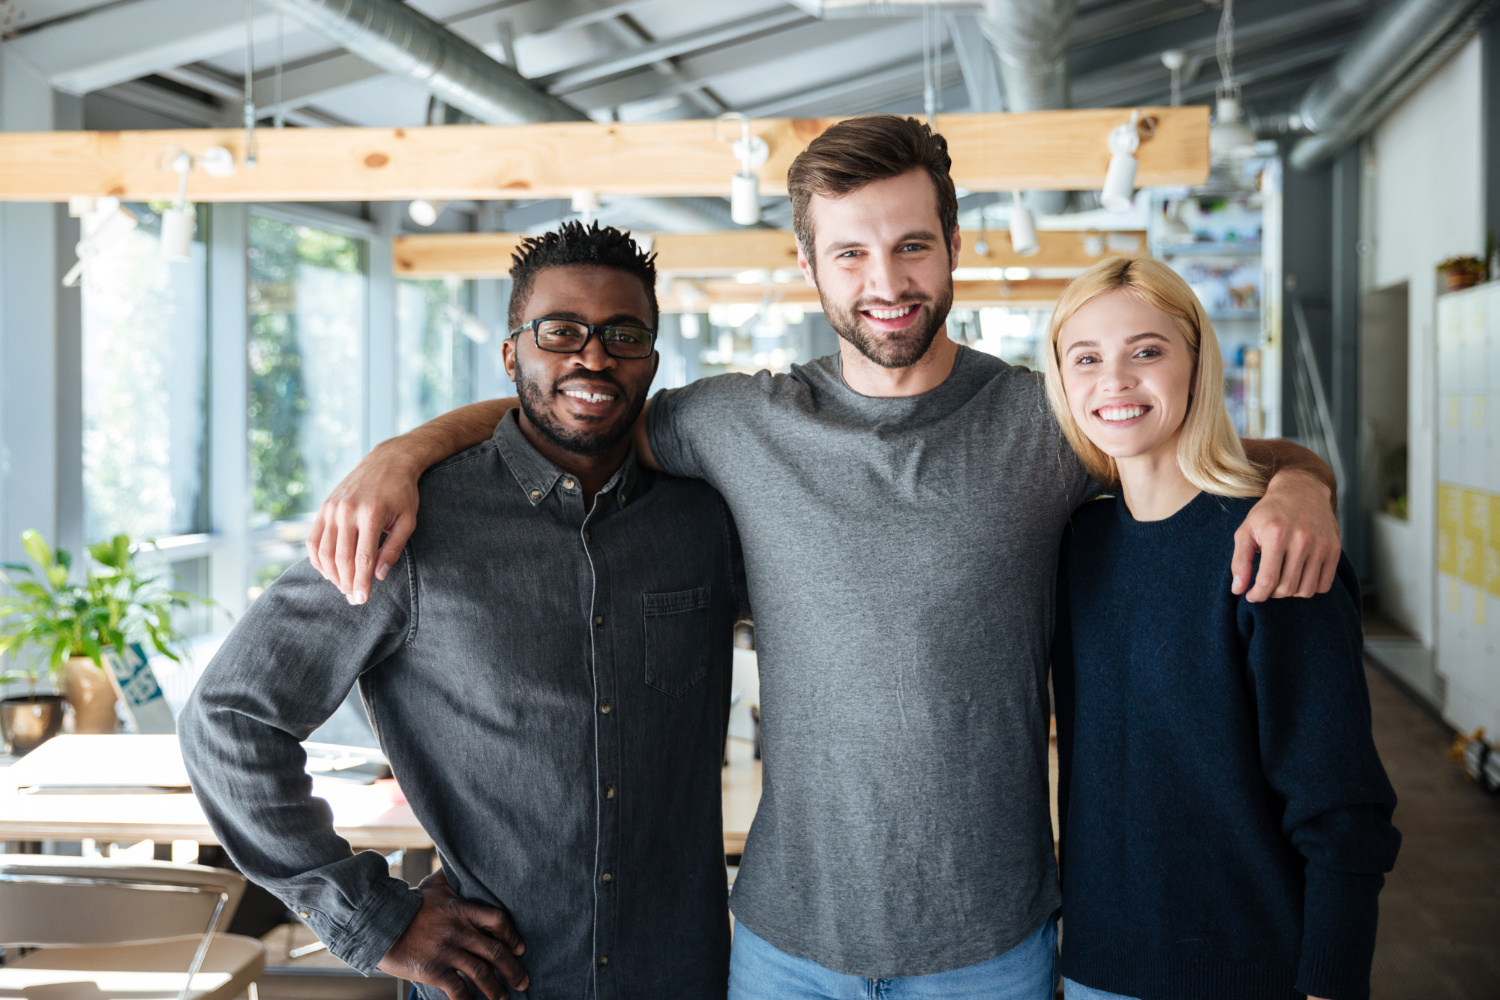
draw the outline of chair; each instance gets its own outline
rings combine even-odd
[[[256,982],[265,967],[265,949],[257,939],[223,933],[244,890],[244,879],[236,873],[204,866],[36,855],[0,855],[0,945],[34,949],[0,967],[0,998],[48,1000],[231,1000],[245,992],[256,1000]]]

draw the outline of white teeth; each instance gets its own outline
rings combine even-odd
[[[575,390],[564,390],[565,395],[588,402],[603,402],[611,400],[615,398],[613,395]]]
[[[1097,411],[1100,418],[1106,421],[1113,422],[1123,421],[1135,418],[1144,414],[1146,408],[1138,405],[1122,406],[1104,407]]]
[[[868,311],[871,316],[878,319],[887,320],[896,319],[906,315],[917,307],[914,304],[896,309],[882,310],[877,310],[873,309]]]

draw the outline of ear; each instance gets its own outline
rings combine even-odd
[[[810,287],[817,289],[814,267],[805,250],[800,239],[796,239],[797,251],[797,264],[799,269],[803,273],[806,284]]]
[[[959,265],[959,257],[962,244],[962,238],[960,228],[955,224],[950,241],[950,270],[956,270]]]
[[[516,380],[517,350],[518,337],[510,337],[501,343],[502,361],[508,378],[513,384]]]

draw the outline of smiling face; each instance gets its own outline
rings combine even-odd
[[[925,170],[917,169],[894,177],[873,181],[843,196],[814,195],[809,202],[814,247],[811,259],[799,246],[799,264],[809,282],[817,288],[828,320],[838,334],[874,363],[886,368],[907,368],[922,358],[943,326],[952,304],[952,271],[959,247],[958,233],[943,234],[934,182]]]
[[[1089,300],[1067,319],[1058,334],[1060,371],[1070,413],[1085,436],[1102,451],[1118,461],[1161,453],[1173,455],[1190,403],[1196,363],[1191,349],[1175,318],[1128,291],[1119,288]]]
[[[591,336],[582,351],[573,355],[540,350],[529,327],[501,345],[506,372],[516,382],[521,403],[523,425],[560,451],[586,456],[604,455],[622,442],[643,407],[658,364],[657,353],[641,359],[618,359],[607,354],[597,336]],[[594,265],[549,266],[535,273],[522,322],[538,318],[566,319],[591,324],[618,324],[654,328],[652,309],[641,279],[617,268]]]

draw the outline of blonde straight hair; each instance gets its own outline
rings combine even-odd
[[[1178,464],[1188,481],[1207,493],[1235,497],[1259,497],[1265,493],[1266,475],[1248,460],[1224,404],[1222,356],[1214,330],[1196,295],[1177,273],[1160,261],[1147,257],[1114,256],[1096,263],[1066,287],[1052,315],[1045,358],[1045,383],[1049,403],[1066,437],[1087,469],[1098,481],[1112,487],[1120,481],[1116,462],[1087,438],[1071,413],[1062,379],[1059,346],[1061,328],[1082,306],[1099,296],[1122,289],[1172,317],[1185,338],[1194,359],[1193,387],[1177,450]]]

